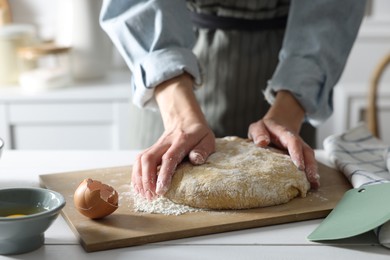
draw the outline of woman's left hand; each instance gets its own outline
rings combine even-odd
[[[278,91],[275,102],[265,116],[260,120],[251,124],[248,131],[248,137],[253,140],[256,145],[263,147],[267,146],[272,143],[281,149],[287,150],[293,162],[300,170],[305,171],[307,178],[313,189],[317,189],[320,185],[317,162],[315,158],[314,150],[307,144],[303,140],[299,135],[299,132],[304,115],[304,111],[294,97],[288,91]]]

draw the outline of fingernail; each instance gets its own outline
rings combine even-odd
[[[144,189],[142,187],[140,188],[139,189],[140,194],[144,197],[146,197],[146,193]]]
[[[153,200],[154,196],[152,192],[149,190],[147,190],[146,193],[146,197],[149,201]]]
[[[311,183],[311,187],[314,189],[318,189],[320,185],[320,174],[319,176],[317,167],[312,167],[307,170],[307,174],[309,182]]]
[[[169,189],[165,186],[164,186],[162,182],[158,181],[156,187],[156,194],[160,195],[164,195],[168,190]]]
[[[259,135],[259,137],[258,135],[254,141],[255,144],[261,146],[266,146],[268,145],[270,141],[268,136],[264,135]]]
[[[320,181],[319,180],[315,180],[317,181],[311,182],[311,187],[314,191],[315,190],[319,189],[320,185]]]
[[[194,164],[197,165],[204,164],[205,160],[204,156],[199,152],[195,151],[192,151],[189,156],[190,157],[190,161]]]
[[[140,194],[140,191],[138,187],[139,186],[133,185],[133,190],[135,193],[136,194]]]
[[[319,188],[320,184],[320,177],[317,173],[316,175],[313,175],[311,180],[309,180],[311,185],[311,188],[315,190]]]
[[[305,169],[304,162],[303,160],[297,161],[298,160],[293,160],[294,165],[299,169],[297,170],[304,171]]]

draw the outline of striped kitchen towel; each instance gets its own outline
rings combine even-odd
[[[342,134],[329,136],[324,141],[324,148],[328,157],[336,165],[337,169],[344,173],[355,189],[365,185],[370,185],[390,182],[390,146],[373,136],[363,123],[356,127],[349,130]],[[390,221],[375,230],[380,243],[385,246],[390,248]]]

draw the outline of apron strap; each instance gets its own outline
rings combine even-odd
[[[287,24],[287,16],[267,19],[260,19],[254,20],[242,18],[228,17],[219,16],[215,15],[202,13],[191,12],[191,19],[193,23],[196,27],[201,28],[213,30],[219,29],[224,30],[229,30],[252,31],[259,31],[277,29],[285,29]]]

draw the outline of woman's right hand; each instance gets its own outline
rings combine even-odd
[[[178,164],[188,155],[190,162],[196,165],[203,164],[211,153],[215,152],[215,137],[212,131],[208,126],[206,121],[193,92],[193,79],[185,73],[161,84],[155,89],[155,97],[159,107],[164,124],[165,131],[155,144],[138,155],[134,164],[132,174],[132,183],[135,191],[150,200],[154,199],[158,195],[162,195],[166,193],[170,186],[172,178]]]

